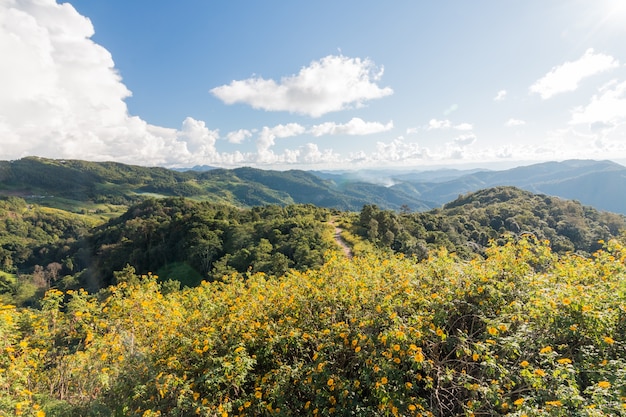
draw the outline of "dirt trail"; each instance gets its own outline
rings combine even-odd
[[[334,221],[335,220],[331,220],[330,223],[334,228],[334,237],[335,241],[342,249],[345,255],[348,259],[352,259],[353,258],[353,254],[351,249],[347,244],[343,238],[341,237],[341,233],[343,230],[339,227],[338,227]]]

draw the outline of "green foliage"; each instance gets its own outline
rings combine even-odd
[[[543,242],[522,240],[487,249],[486,257],[465,261],[443,250],[422,262],[396,256],[332,257],[319,269],[273,277],[261,273],[238,276],[165,295],[155,276],[136,276],[129,267],[118,274],[120,283],[95,296],[81,291],[48,291],[38,311],[0,304],[0,414],[84,416],[109,415],[176,416],[199,415],[292,415],[577,416],[626,415],[626,250],[614,240],[590,258],[556,254]]]
[[[204,172],[187,171],[183,172],[154,167],[150,168],[109,162],[91,162],[76,160],[56,160],[34,157],[29,157],[14,161],[0,161],[0,192],[4,189],[25,196],[31,196],[42,204],[58,205],[60,200],[72,200],[78,203],[126,205],[135,204],[149,196],[172,197],[185,197],[214,202],[231,204],[240,207],[275,204],[281,205],[298,204],[314,204],[318,206],[357,211],[367,201],[386,208],[399,209],[402,204],[409,204],[415,209],[426,209],[431,207],[413,195],[374,184],[353,183],[346,186],[322,179],[312,173],[297,170],[285,171],[276,171],[242,168],[232,170],[216,169]]]
[[[357,232],[381,248],[386,248],[422,259],[427,256],[427,251],[443,247],[464,257],[482,254],[491,241],[495,241],[501,244],[506,242],[506,236],[518,236],[530,235],[541,240],[548,239],[555,251],[564,253],[569,251],[587,255],[600,248],[598,241],[616,237],[626,229],[626,221],[622,215],[598,211],[575,202],[542,195],[537,195],[511,187],[497,187],[465,195],[439,209],[421,213],[398,213],[383,210],[371,205],[364,206],[360,214]]]
[[[327,251],[336,249],[328,223],[329,211],[309,205],[276,206],[256,207],[252,209],[238,209],[231,206],[180,199],[170,199],[148,200],[130,208],[126,214],[95,229],[88,239],[77,246],[86,250],[73,256],[83,268],[88,268],[89,279],[100,287],[113,282],[110,271],[119,270],[129,263],[142,273],[159,270],[165,279],[178,279],[171,275],[174,265],[183,265],[194,270],[183,279],[185,285],[198,284],[201,279],[218,279],[233,272],[263,272],[280,276],[290,268],[303,270],[320,266]]]

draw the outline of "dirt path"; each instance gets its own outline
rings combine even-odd
[[[352,259],[353,258],[353,254],[351,249],[347,244],[343,238],[341,237],[341,233],[343,230],[339,227],[338,227],[334,221],[335,220],[331,220],[330,224],[335,227],[334,228],[334,237],[335,241],[342,249],[345,255],[348,259]]]

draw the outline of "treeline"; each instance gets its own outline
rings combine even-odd
[[[356,222],[356,232],[379,247],[423,258],[427,256],[429,251],[441,247],[467,258],[480,253],[492,242],[503,244],[508,238],[529,235],[540,240],[548,240],[553,250],[560,253],[573,252],[588,256],[602,246],[599,242],[620,235],[626,228],[624,215],[598,211],[577,202],[544,195],[538,195],[512,187],[496,187],[462,196],[442,208],[420,213],[400,212],[380,209],[373,205],[364,206]]]

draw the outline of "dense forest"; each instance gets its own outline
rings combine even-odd
[[[625,218],[566,200],[503,186],[465,194],[437,209],[415,211],[405,204],[392,211],[372,203],[350,212],[307,204],[261,204],[257,186],[239,188],[249,204],[233,204],[227,200],[163,196],[166,182],[193,185],[199,179],[164,171],[161,183],[129,166],[88,164],[79,171],[101,178],[79,185],[63,197],[40,194],[26,195],[16,188],[0,200],[0,416],[227,416],[231,415],[460,416],[585,416],[626,415],[626,279]],[[118,193],[127,185],[129,170],[148,194]],[[270,187],[303,174],[293,172],[286,180],[270,173],[256,180]],[[81,199],[102,196],[103,174],[114,193],[100,202]],[[47,176],[36,170],[30,180],[45,183]],[[337,238],[350,245],[349,256],[340,249]],[[77,162],[67,162],[68,182]],[[241,169],[237,181],[256,172]],[[233,171],[216,172],[233,180]],[[4,167],[3,179],[15,172]]]

